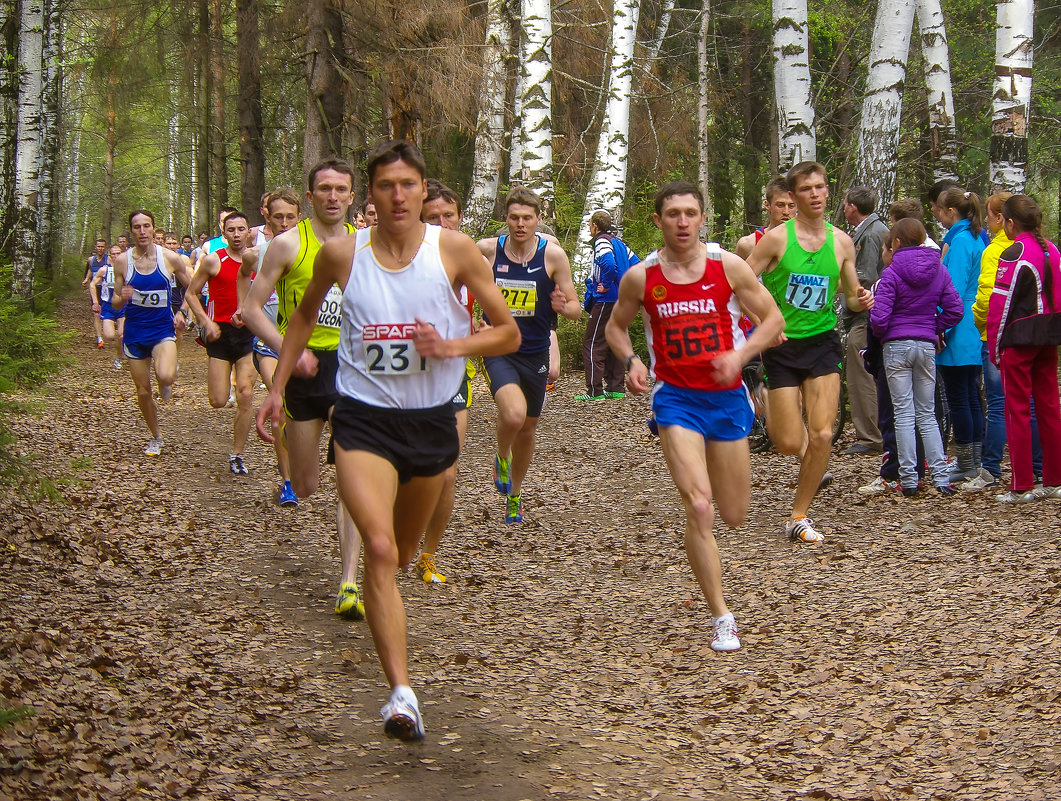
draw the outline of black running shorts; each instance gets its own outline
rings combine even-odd
[[[539,353],[525,354],[518,353],[483,358],[484,370],[492,395],[507,384],[518,384],[526,398],[527,406],[527,417],[536,418],[540,416],[545,402],[549,363],[549,352],[547,350]]]
[[[762,352],[765,385],[769,389],[801,386],[805,379],[841,373],[843,356],[839,335],[834,329],[808,338],[786,340],[780,345]]]
[[[286,414],[293,420],[300,421],[318,419],[327,421],[330,411],[340,396],[336,387],[336,377],[338,369],[338,350],[313,350],[320,364],[316,376],[306,378],[292,375],[286,383],[284,401]]]
[[[208,357],[234,363],[251,354],[254,337],[253,331],[246,327],[237,327],[229,323],[223,322],[218,324],[220,331],[220,336],[214,341],[204,341]]]
[[[335,405],[332,416],[332,428],[335,445],[342,450],[357,450],[370,452],[382,457],[393,465],[398,474],[399,482],[403,484],[416,477],[426,477],[438,475],[456,462],[459,452],[459,440],[454,409],[450,402],[434,408],[406,410],[382,408],[368,405],[341,395]]]

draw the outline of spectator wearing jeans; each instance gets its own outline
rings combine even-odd
[[[877,422],[877,394],[874,380],[865,369],[860,354],[866,347],[869,313],[865,311],[853,312],[844,306],[843,319],[847,334],[845,359],[848,394],[856,440],[844,453],[849,455],[875,453],[880,453],[882,441]],[[866,186],[854,186],[847,191],[843,206],[844,215],[851,228],[851,235],[855,250],[855,268],[860,284],[869,289],[880,277],[882,269],[882,240],[889,230],[874,211],[879,197],[874,189]]]
[[[961,299],[940,262],[938,252],[923,245],[927,233],[919,220],[907,219],[897,223],[885,238],[884,259],[888,266],[879,283],[869,321],[874,333],[883,342],[883,360],[893,404],[900,479],[904,496],[914,496],[918,488],[915,423],[920,434],[935,486],[941,494],[950,495],[956,492],[950,481],[942,441],[935,417],[935,348],[938,335],[962,319],[963,309]]]

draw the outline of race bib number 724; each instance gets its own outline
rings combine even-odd
[[[419,355],[412,340],[412,335],[416,328],[416,323],[398,323],[396,324],[375,324],[365,325],[362,330],[363,345],[366,369],[370,375],[408,375],[430,371],[428,359]]]
[[[824,309],[829,301],[829,277],[824,275],[791,273],[789,277],[786,293],[786,300],[790,305],[799,310],[812,312]]]

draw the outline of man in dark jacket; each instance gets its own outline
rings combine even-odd
[[[877,398],[875,380],[865,371],[860,352],[866,348],[868,319],[868,312],[851,312],[844,307],[843,321],[848,334],[847,338],[845,360],[849,403],[857,441],[844,452],[849,455],[881,452],[882,439],[877,424]],[[882,242],[889,229],[874,211],[878,198],[876,191],[866,185],[849,188],[842,207],[846,219],[851,228],[851,235],[855,249],[855,268],[859,281],[863,287],[869,288],[879,279],[882,268],[881,256]]]
[[[617,300],[619,283],[627,268],[641,260],[624,242],[612,234],[613,226],[611,215],[605,211],[597,211],[591,216],[590,225],[591,243],[593,250],[593,265],[587,279],[589,320],[585,332],[582,349],[588,393],[575,396],[576,401],[589,401],[624,397],[625,368],[609,349],[605,336],[605,328]]]

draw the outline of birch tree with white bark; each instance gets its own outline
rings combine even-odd
[[[522,94],[520,103],[522,158],[521,183],[538,193],[543,203],[543,216],[550,220],[553,215],[553,197],[554,193],[552,131],[552,25],[550,0],[522,0],[522,27],[520,68],[522,75]]]
[[[778,127],[778,163],[781,173],[797,162],[816,159],[816,144],[814,111],[811,98],[811,80],[809,64],[809,33],[807,0],[772,0],[775,101]]]
[[[932,169],[934,181],[958,179],[957,166],[958,162],[955,112],[947,35],[940,0],[916,0],[915,12],[918,22],[924,67],[928,106]]]
[[[640,9],[638,0],[614,0],[611,31],[610,64],[606,89],[607,99],[604,118],[599,136],[580,229],[580,239],[574,266],[577,274],[587,273],[592,261],[592,252],[589,233],[589,219],[596,210],[608,211],[617,226],[621,222],[626,189],[632,82],[634,66],[634,50]]]
[[[43,60],[45,13],[44,0],[23,0],[18,21],[19,40],[17,58],[18,71],[16,157],[14,180],[14,222],[12,255],[13,265],[12,293],[28,301],[32,298],[33,275],[34,263],[40,251],[40,239],[38,233],[42,131],[42,95],[44,84]]]
[[[511,15],[509,0],[489,0],[483,59],[483,76],[480,91],[474,157],[470,189],[464,217],[469,230],[482,233],[491,217],[496,204],[503,158],[503,141],[505,133],[505,107],[507,76],[507,63],[511,49]]]
[[[705,223],[701,235],[706,238],[710,236],[713,224],[714,212],[710,191],[709,169],[710,165],[710,130],[713,124],[712,113],[710,102],[710,82],[709,78],[710,66],[708,42],[711,15],[710,0],[703,0],[701,11],[701,21],[698,40],[698,63],[699,85],[698,110],[698,178],[704,201]]]
[[[855,170],[855,183],[875,188],[879,199],[879,208],[886,209],[894,199],[898,159],[898,149],[902,103],[906,79],[907,63],[915,11],[914,0],[878,0],[877,10],[870,50],[867,80],[858,134],[858,147]]]
[[[1014,193],[1024,193],[1027,176],[1028,156],[1028,133],[1032,87],[1034,0],[999,0],[997,7],[996,44],[996,64],[992,103],[992,129],[990,155],[990,182],[992,192],[1006,191]]]

